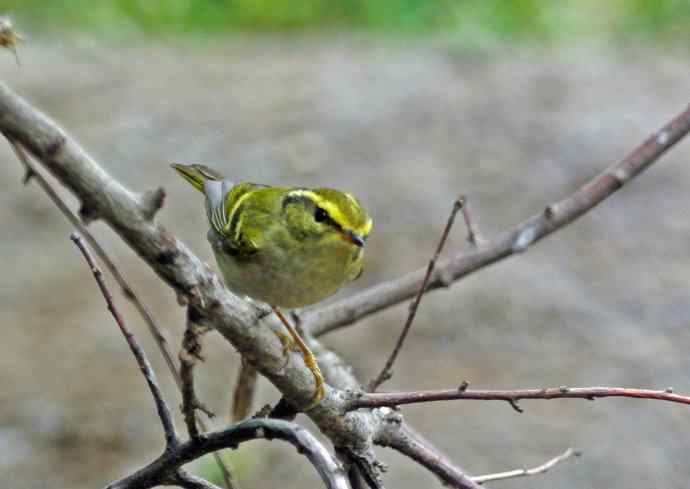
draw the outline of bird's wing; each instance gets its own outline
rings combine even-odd
[[[219,235],[225,235],[226,230],[230,222],[227,209],[225,202],[228,195],[232,190],[236,186],[234,182],[227,180],[204,180],[204,193],[206,197],[206,210],[208,219],[211,226]]]

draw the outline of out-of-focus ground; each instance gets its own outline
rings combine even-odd
[[[467,193],[484,235],[488,238],[569,192],[624,154],[688,103],[688,57],[635,47],[611,48],[589,45],[559,50],[508,49],[472,54],[442,43],[399,44],[314,38],[288,42],[277,39],[247,39],[195,45],[107,46],[72,39],[22,46],[22,68],[6,53],[0,59],[0,78],[62,124],[117,178],[136,191],[164,185],[168,196],[159,219],[211,263],[200,198],[167,167],[171,161],[209,163],[235,179],[280,184],[335,186],[355,192],[375,218],[375,231],[368,245],[368,269],[354,290],[426,265],[456,194]],[[590,214],[521,255],[505,261],[425,299],[388,389],[452,388],[466,378],[477,388],[609,385],[666,388],[690,393],[690,261],[688,204],[690,141],[684,141],[648,172]],[[100,487],[142,465],[161,451],[162,435],[149,393],[84,264],[68,238],[70,227],[35,185],[21,186],[22,169],[6,146],[0,144],[0,325],[0,485],[17,489]],[[565,463],[545,476],[499,483],[503,487],[615,488],[682,487],[690,477],[690,410],[685,406],[658,402],[610,399],[593,402],[567,400],[524,402],[521,415],[504,403],[456,402],[404,408],[405,418],[469,472],[476,474],[538,464],[572,445],[584,450],[585,457]],[[232,455],[244,487],[321,487],[313,470],[291,448],[257,441]],[[350,361],[363,381],[379,370],[404,320],[406,308],[402,305],[326,337],[324,341]],[[172,293],[101,223],[92,226],[166,330],[176,350],[183,325],[183,312]],[[207,362],[198,371],[201,396],[225,421],[239,356],[216,334],[207,337]],[[406,488],[437,487],[439,483],[421,468],[384,449],[380,456],[391,464],[386,487]],[[180,399],[137,314],[118,296],[118,302],[151,357],[173,407]],[[257,405],[278,400],[278,392],[263,380]],[[466,246],[460,222],[447,248],[449,254]]]

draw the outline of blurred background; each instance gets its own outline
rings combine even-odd
[[[355,192],[376,220],[368,247],[368,267],[361,280],[338,296],[426,265],[456,194],[466,193],[484,236],[491,237],[580,186],[688,105],[690,2],[677,0],[563,1],[396,0],[74,1],[0,0],[0,13],[8,13],[26,40],[19,48],[20,68],[9,52],[0,52],[0,78],[58,121],[114,176],[137,192],[163,184],[168,196],[159,219],[211,264],[201,201],[167,166],[171,161],[207,163],[230,177],[274,184],[331,186]],[[521,256],[507,260],[425,299],[388,390],[454,387],[464,378],[478,388],[609,385],[690,390],[690,222],[687,218],[690,142],[685,140],[652,169],[594,211]],[[162,449],[162,435],[149,393],[84,264],[68,238],[71,228],[35,185],[21,186],[22,169],[6,145],[0,145],[0,320],[0,485],[17,489],[100,487],[151,460]],[[404,408],[405,418],[472,475],[536,465],[571,446],[584,450],[584,457],[565,463],[545,476],[495,483],[495,487],[685,487],[690,476],[690,409],[661,402],[608,399],[591,403],[580,401],[523,402],[524,415],[501,403],[456,402]],[[244,487],[322,487],[312,468],[288,446],[257,441],[227,455]],[[405,319],[406,307],[401,305],[323,339],[352,364],[361,380],[369,380],[381,367]],[[183,328],[183,312],[168,288],[102,223],[91,226],[164,326],[175,351]],[[200,397],[218,413],[217,428],[225,425],[239,357],[219,336],[210,333],[206,343],[207,362],[198,371]],[[392,467],[386,477],[387,488],[438,487],[438,482],[421,468],[385,449],[379,452]],[[117,300],[153,362],[172,406],[180,400],[159,356],[136,312],[118,295]],[[262,380],[256,405],[278,400],[278,391]],[[448,254],[463,250],[465,233],[459,223],[446,249]],[[193,470],[209,476],[213,467],[201,461]]]

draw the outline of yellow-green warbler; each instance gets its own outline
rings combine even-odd
[[[319,403],[323,395],[323,378],[312,353],[294,328],[280,312],[279,307],[296,308],[315,303],[330,296],[362,273],[364,244],[372,228],[372,220],[352,195],[328,188],[313,189],[276,187],[249,183],[233,183],[205,166],[173,164],[173,168],[196,189],[204,193],[206,200],[206,212],[210,226],[208,237],[227,287],[234,292],[269,304],[288,330],[316,379],[316,393],[310,408]]]

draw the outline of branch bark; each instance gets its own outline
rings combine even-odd
[[[380,393],[358,393],[350,402],[349,409],[392,407],[408,404],[413,404],[453,400],[476,400],[489,401],[493,400],[504,401],[513,404],[524,399],[539,399],[543,400],[558,399],[578,399],[593,400],[597,398],[616,397],[659,400],[690,405],[690,396],[681,395],[673,393],[672,389],[658,390],[612,387],[571,387],[562,386],[555,388],[504,390],[463,390],[457,389]]]
[[[306,406],[314,396],[314,377],[299,355],[291,353],[290,362],[285,363],[282,346],[273,332],[269,310],[249,303],[230,293],[215,274],[179,240],[154,219],[160,199],[151,199],[151,192],[136,194],[127,189],[109,175],[50,119],[33,108],[4,85],[0,83],[0,130],[35,156],[52,173],[82,201],[80,213],[83,220],[102,219],[185,301],[199,312],[198,322],[216,329],[242,354],[245,359],[276,386],[292,406]],[[335,445],[345,448],[360,460],[370,464],[371,473],[378,475],[379,471],[371,442],[381,423],[381,416],[371,412],[342,413],[344,392],[326,385],[323,401],[307,414]]]

